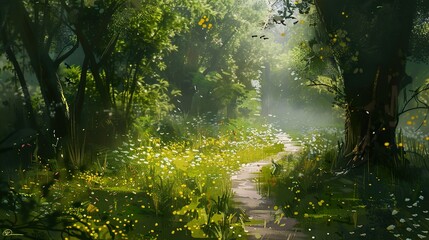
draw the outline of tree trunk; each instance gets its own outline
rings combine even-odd
[[[386,67],[381,67],[376,71],[370,98],[368,103],[364,106],[356,108],[350,101],[346,113],[346,117],[345,128],[346,132],[345,141],[345,148],[346,158],[351,166],[356,166],[368,160],[377,161],[382,160],[384,165],[397,165],[397,151],[395,135],[398,121],[398,97],[400,80],[405,77],[405,64]],[[392,160],[394,162],[385,162]]]
[[[20,66],[18,61],[11,47],[6,34],[7,34],[5,29],[4,27],[1,33],[2,36],[6,54],[9,60],[12,64],[14,68],[17,77],[20,83],[24,97],[24,100],[26,112],[26,118],[29,122],[30,127],[36,130],[37,128],[37,124],[34,113],[31,101],[31,98],[22,69]]]
[[[84,52],[86,58],[88,58],[90,69],[94,79],[95,85],[97,91],[100,95],[102,106],[106,109],[110,109],[113,104],[110,97],[110,87],[102,78],[100,72],[100,65],[97,61],[95,55],[94,50],[90,43],[79,26],[76,26],[76,34]]]
[[[131,118],[132,106],[134,98],[134,94],[136,91],[138,82],[140,67],[137,65],[134,70],[131,87],[130,86],[129,92],[129,96],[128,101],[126,105],[125,117],[126,125],[126,129],[128,129],[130,124],[131,124]]]
[[[8,2],[10,8],[8,13],[14,27],[21,36],[21,39],[29,57],[31,65],[39,82],[41,90],[50,119],[50,126],[54,133],[54,137],[62,137],[66,135],[69,118],[69,111],[67,103],[63,94],[62,88],[57,74],[54,61],[50,57],[48,51],[38,37],[37,34],[36,28],[31,21],[22,1],[12,0]]]
[[[231,99],[229,103],[228,102],[226,107],[227,109],[227,119],[233,119],[237,118],[237,107],[238,103],[237,97],[233,97],[233,99]]]
[[[336,41],[330,40],[334,49],[338,49],[355,55],[358,60],[352,61],[350,54],[337,54],[338,64],[343,76],[346,107],[345,138],[344,154],[347,165],[356,166],[369,160],[378,161],[385,165],[397,165],[397,148],[395,138],[396,127],[398,122],[398,95],[403,85],[404,79],[408,78],[405,72],[406,54],[411,33],[414,16],[416,12],[416,0],[381,1],[365,0],[352,0],[348,1],[336,0],[328,1],[316,0],[315,3],[322,22],[327,32],[332,37],[339,37],[338,41],[342,41],[343,46],[336,45]],[[344,35],[340,36],[339,32]]]
[[[271,80],[271,69],[270,64],[271,63],[267,62],[264,65],[264,69],[262,77],[261,85],[261,115],[266,117],[268,114],[272,113],[273,97],[272,90],[273,92],[273,84]]]
[[[81,113],[82,113],[85,96],[85,91],[87,79],[87,74],[89,62],[89,59],[85,56],[84,59],[82,66],[79,84],[78,85],[78,89],[75,96],[73,106],[74,122],[75,120],[77,124],[80,123],[81,119]]]

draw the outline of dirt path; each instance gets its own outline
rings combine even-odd
[[[246,224],[246,230],[249,236],[248,239],[279,240],[306,239],[304,234],[300,230],[295,228],[296,220],[291,218],[284,218],[278,223],[274,223],[275,217],[274,203],[270,200],[260,195],[257,189],[257,175],[263,166],[272,164],[272,160],[276,161],[287,154],[299,151],[300,147],[295,145],[295,144],[287,135],[282,133],[277,136],[279,140],[285,145],[284,150],[275,156],[256,162],[244,165],[236,174],[232,176],[232,189],[234,193],[233,199],[237,206],[244,210],[250,221],[250,224]]]

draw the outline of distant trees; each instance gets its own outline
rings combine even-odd
[[[140,128],[149,128],[157,123],[176,106],[185,113],[200,114],[212,113],[230,117],[236,117],[238,105],[251,86],[250,81],[259,77],[258,69],[262,64],[261,52],[251,35],[256,28],[254,24],[264,17],[259,13],[265,9],[263,5],[258,5],[258,1],[244,3],[240,1],[196,1],[152,0],[141,1],[129,0],[98,0],[92,1],[46,0],[0,0],[0,47],[12,67],[25,103],[29,126],[37,129],[54,143],[64,138],[86,134],[94,141],[104,142],[116,135],[126,133],[137,121]],[[40,94],[44,109],[35,113],[36,99]],[[33,74],[37,79],[37,84],[29,80]],[[81,132],[84,128],[89,130]]]
[[[213,115],[218,115],[228,117],[236,117],[239,102],[251,85],[251,80],[259,78],[258,70],[263,64],[262,50],[258,46],[261,42],[251,37],[258,29],[257,24],[263,21],[262,12],[267,8],[258,1],[210,1],[210,10],[193,15],[193,21],[188,32],[179,35],[174,38],[174,42],[178,47],[178,51],[170,55],[166,60],[170,67],[166,69],[165,76],[170,80],[172,84],[180,89],[182,93],[176,104],[184,113],[199,114],[205,114],[209,112]]]

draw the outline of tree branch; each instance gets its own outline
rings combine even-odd
[[[113,51],[115,46],[116,46],[116,43],[119,38],[119,33],[118,33],[114,35],[116,36],[112,36],[111,40],[109,41],[108,45],[103,52],[101,56],[98,64],[101,65]]]
[[[419,87],[415,90],[410,92],[413,92],[412,96],[407,100],[406,101],[400,112],[398,113],[398,117],[399,116],[409,111],[419,109],[429,109],[429,105],[421,100],[419,99],[419,95],[424,92],[429,90],[429,84],[427,84],[422,87]],[[407,107],[413,100],[416,101],[417,105],[417,107],[415,107],[407,109]],[[419,104],[419,103],[423,105],[423,108],[422,106],[418,106]]]
[[[66,53],[61,56],[59,55],[62,54],[66,47],[68,47],[69,46],[64,46],[59,53],[57,57],[54,61],[54,64],[56,68],[66,59],[79,47],[79,41],[75,41],[77,42],[72,46],[73,47],[66,52]]]

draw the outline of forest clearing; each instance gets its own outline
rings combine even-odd
[[[429,237],[429,125],[429,1],[425,0],[247,0],[0,0],[0,238],[7,240],[178,239],[260,240],[345,239],[424,239]]]

